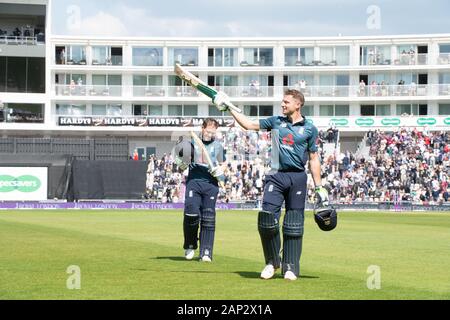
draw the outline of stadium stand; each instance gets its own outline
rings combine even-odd
[[[328,137],[328,131],[321,132],[319,142],[323,170],[324,186],[329,189],[331,200],[337,203],[411,201],[416,203],[435,204],[449,202],[450,132],[421,132],[414,128],[402,128],[392,132],[370,131],[365,140],[370,147],[370,152],[368,156],[361,155],[357,157],[349,152],[336,152],[325,157],[323,147],[324,137]],[[226,134],[218,137],[223,143],[229,167],[225,170],[227,194],[223,196],[222,201],[259,201],[262,196],[264,176],[269,171],[270,163],[266,159],[270,159],[270,133],[244,132],[236,128],[231,128]],[[165,202],[179,202],[182,194],[184,176],[177,168],[170,154],[165,154],[160,160],[153,156],[148,160],[147,181],[147,198]],[[309,201],[313,202],[313,192],[312,179],[309,179]],[[329,141],[336,142],[331,136]]]

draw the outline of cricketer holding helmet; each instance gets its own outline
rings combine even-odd
[[[309,165],[316,189],[316,201],[323,206],[328,206],[328,191],[321,186],[321,166],[316,143],[318,132],[317,128],[300,114],[305,101],[303,94],[297,90],[286,90],[281,104],[282,116],[275,116],[257,121],[252,121],[244,115],[228,108],[229,98],[225,93],[219,92],[213,101],[220,111],[229,110],[233,117],[244,129],[251,130],[267,129],[272,131],[272,172],[266,175],[265,182],[262,209],[258,215],[258,229],[261,239],[266,266],[261,273],[261,278],[268,279],[273,277],[277,269],[281,267],[284,278],[290,280],[296,280],[300,273],[300,259],[302,248],[305,203],[307,194],[307,176],[305,168],[309,158]],[[283,222],[283,255],[280,259],[281,242],[279,228],[282,203],[285,202],[286,211]]]

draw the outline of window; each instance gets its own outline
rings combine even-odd
[[[147,105],[138,105],[134,104],[133,107],[133,115],[136,116],[146,116],[147,114],[147,109],[148,109]]]
[[[133,66],[163,66],[163,49],[160,47],[133,47],[132,52],[132,60]]]
[[[153,116],[162,116],[163,114],[163,109],[162,105],[149,105],[148,108],[149,110],[148,115]]]
[[[81,116],[86,114],[86,105],[79,105],[57,104],[56,107],[56,115],[60,115]]]
[[[245,105],[244,108],[244,114],[247,116],[253,117],[257,117],[258,115],[258,106],[254,105]]]
[[[220,90],[223,91],[230,96],[235,96],[237,95],[236,91],[238,84],[238,77],[236,76],[220,75],[209,75],[208,78],[208,85],[215,87]]]
[[[106,105],[101,105],[93,104],[92,107],[92,115],[106,115]]]
[[[412,83],[413,82],[418,83],[418,75],[417,73],[405,72],[397,72],[395,76],[395,84],[398,84],[402,79],[405,83],[405,85],[408,85]]]
[[[0,57],[0,92],[36,93],[45,93],[45,58],[21,57]]]
[[[411,45],[405,44],[407,45],[401,45],[397,46],[397,57],[399,57],[395,60],[395,64],[405,65],[409,65],[416,64],[416,56],[418,49],[417,50],[417,45]]]
[[[45,106],[42,104],[34,104],[12,103],[6,103],[3,107],[3,111],[0,116],[0,121],[4,122],[19,123],[44,123],[44,114]]]
[[[135,96],[164,96],[165,92],[162,86],[162,76],[158,75],[133,75],[133,91]]]
[[[308,86],[313,86],[314,84],[314,75],[312,74],[305,74],[303,73],[299,74],[285,75],[285,85],[291,87],[299,89],[300,87],[300,83],[303,79],[305,81],[305,85]]]
[[[238,62],[237,53],[237,48],[208,48],[208,66],[223,67],[237,66]]]
[[[360,53],[361,65],[391,65],[391,46],[362,46],[360,49]]]
[[[341,46],[339,47],[320,47],[320,62],[324,64],[325,65],[349,65],[349,54],[350,50],[348,46]]]
[[[209,105],[208,110],[208,115],[214,117],[221,117],[225,116],[225,112],[223,112],[219,111],[215,105]]]
[[[335,105],[335,111],[334,115],[337,116],[349,116],[350,113],[349,109],[350,109],[349,105]]]
[[[27,92],[32,93],[45,93],[45,58],[33,58],[29,57],[27,62]]]
[[[334,116],[334,106],[332,105],[320,105],[319,110],[319,115],[322,117],[330,117]]]
[[[301,66],[312,65],[312,63],[314,59],[314,48],[285,48],[285,65],[288,66]]]
[[[321,62],[325,64],[329,64],[334,60],[333,47],[321,47],[320,50],[320,58]]]
[[[344,116],[349,116],[349,105],[320,105],[319,110],[319,115],[323,117]]]
[[[273,106],[271,105],[260,105],[259,108],[259,116],[264,117],[266,117],[273,116]]]
[[[304,105],[301,109],[301,114],[307,117],[313,117],[314,115],[314,106],[312,105]]]
[[[169,65],[172,66],[176,63],[178,63],[182,65],[183,66],[198,66],[198,49],[196,48],[169,48]]]
[[[26,74],[27,70],[26,63],[26,58],[20,57],[7,57],[7,92],[26,92]]]
[[[136,104],[134,105],[133,106],[133,115],[138,116],[162,116],[163,114],[162,109],[162,105],[146,105]]]
[[[439,84],[450,84],[450,73],[440,73],[439,76]]]
[[[122,106],[119,104],[109,104],[107,105],[92,105],[92,115],[97,115],[116,116],[121,116],[122,114]]]
[[[122,106],[119,104],[114,104],[112,105],[107,105],[106,110],[106,115],[109,116],[121,116],[122,114]]]
[[[7,58],[3,56],[0,56],[0,92],[6,92],[6,86],[7,80],[6,82],[7,77],[6,72],[7,68],[6,67],[7,62]]]
[[[360,106],[361,112],[361,116],[375,116],[375,105],[362,105]]]
[[[241,66],[272,66],[273,64],[273,48],[244,48],[244,59],[241,63]]]
[[[249,116],[250,117],[268,117],[273,116],[273,105],[244,105],[243,111],[245,115]]]
[[[336,64],[340,66],[348,66],[350,63],[350,47],[346,46],[335,47],[335,56]]]
[[[107,60],[109,57],[109,48],[105,46],[93,46],[92,49],[92,65],[106,65]]]
[[[439,115],[444,115],[446,116],[450,115],[450,104],[439,104]]]
[[[376,105],[376,116],[390,116],[391,114],[391,109],[390,105]]]
[[[384,80],[385,84],[386,84],[390,83],[391,79],[390,74],[386,73],[376,73],[372,74],[369,74],[368,77],[368,83],[365,84],[370,85],[374,80],[377,84],[381,84]]]
[[[197,116],[198,114],[198,106],[196,105],[169,105],[168,108],[168,115],[171,116]]]
[[[440,51],[438,51],[442,54],[450,54],[450,44],[441,44],[439,45]]]
[[[405,115],[419,115],[419,106],[416,104],[398,104],[396,107],[396,115],[400,116]]]
[[[86,47],[73,45],[68,47],[67,64],[84,65],[86,64]]]
[[[169,105],[168,108],[168,115],[171,116],[182,116],[182,105]]]
[[[183,115],[186,116],[197,116],[198,114],[198,106],[196,105],[184,105],[183,108]]]

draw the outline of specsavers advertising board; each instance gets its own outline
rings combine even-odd
[[[38,200],[47,200],[47,176],[48,167],[0,167],[0,200],[15,201]]]

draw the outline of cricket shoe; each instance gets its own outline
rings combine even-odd
[[[285,276],[284,274],[284,279],[294,281],[292,280],[297,280],[297,276],[291,271],[286,271]]]
[[[202,257],[201,260],[203,262],[211,262],[212,261],[210,257],[206,255]]]
[[[261,278],[264,279],[271,279],[274,275],[276,270],[272,264],[267,264],[261,273]]]
[[[195,254],[195,250],[191,249],[186,249],[185,252],[185,258],[188,260],[192,260]]]

